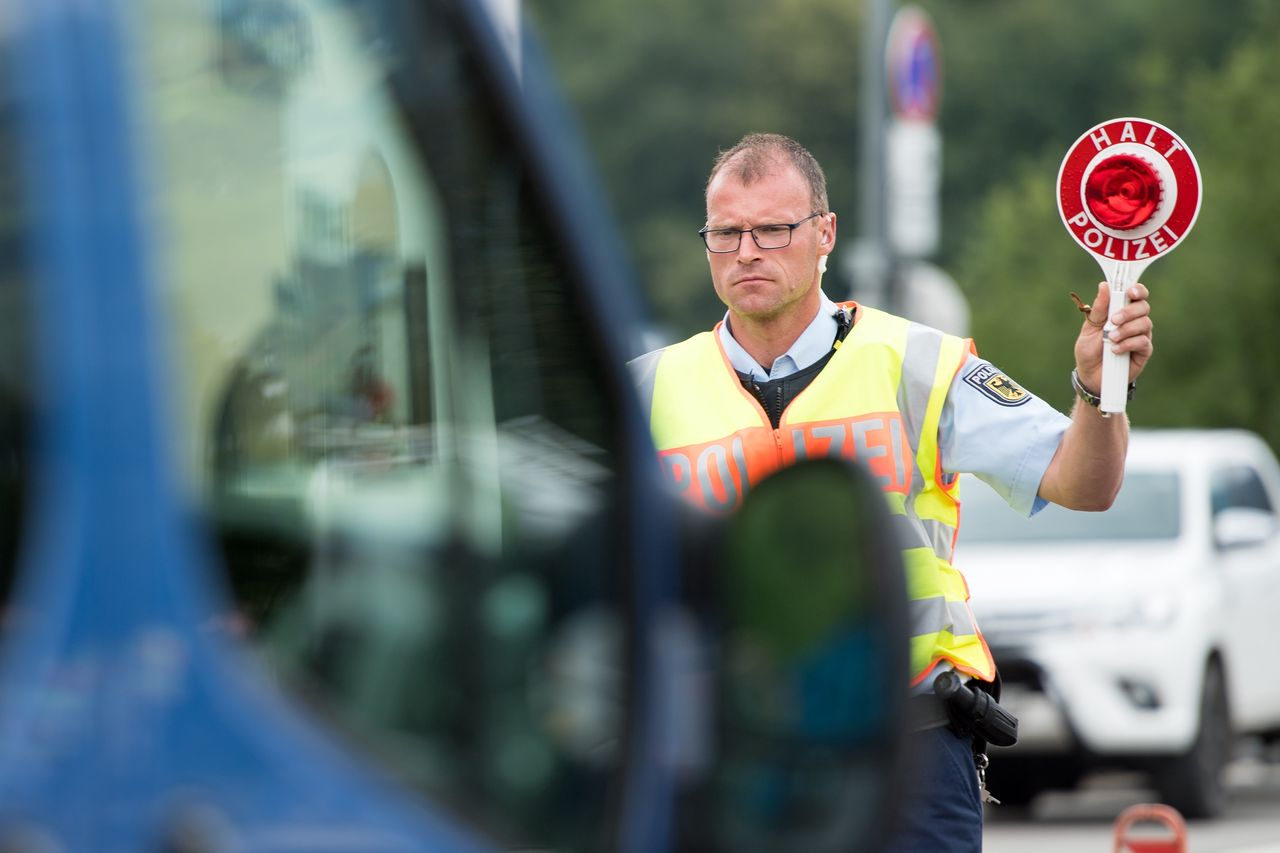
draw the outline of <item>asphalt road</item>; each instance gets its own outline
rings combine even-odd
[[[1114,774],[1092,778],[1076,793],[1045,793],[1024,811],[989,808],[985,832],[984,853],[1110,853],[1114,850],[1114,823],[1117,816],[1130,805],[1153,801],[1154,793],[1143,788],[1141,776]],[[1216,820],[1187,822],[1187,853],[1280,853],[1280,763],[1254,758],[1235,762],[1227,771],[1232,797],[1226,816]]]

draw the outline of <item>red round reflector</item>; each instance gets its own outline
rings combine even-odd
[[[1136,228],[1149,219],[1157,207],[1160,197],[1160,180],[1152,166],[1138,157],[1127,155],[1117,155],[1100,162],[1086,179],[1085,199],[1090,211],[1097,221],[1110,228],[1123,231]]]

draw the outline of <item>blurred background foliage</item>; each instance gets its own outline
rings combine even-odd
[[[955,277],[971,305],[971,329],[981,353],[1061,409],[1070,407],[1071,344],[1080,324],[1067,291],[1092,299],[1101,270],[1062,228],[1053,197],[1058,165],[1072,142],[1095,123],[1121,115],[1146,116],[1170,127],[1188,143],[1199,161],[1206,190],[1197,227],[1175,253],[1151,266],[1143,277],[1153,291],[1157,354],[1129,410],[1137,426],[1239,426],[1255,429],[1280,448],[1280,338],[1265,327],[1280,315],[1280,243],[1272,235],[1280,218],[1280,168],[1272,167],[1280,133],[1280,9],[1272,0],[1125,0],[920,0],[938,29],[943,57],[943,96],[938,124],[943,138],[942,241],[933,261]],[[832,207],[839,215],[839,245],[824,287],[834,299],[850,294],[840,257],[859,233],[859,105],[864,0],[524,0],[524,12],[537,28],[579,120],[659,324],[674,338],[708,327],[721,315],[695,231],[704,223],[703,186],[712,158],[748,131],[775,131],[795,136],[819,158],[827,172]]]

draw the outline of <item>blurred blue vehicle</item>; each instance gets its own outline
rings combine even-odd
[[[652,447],[624,366],[644,306],[533,41],[505,47],[486,5],[458,0],[223,0],[46,1],[5,7],[0,64],[0,524],[0,849],[42,851],[867,850],[882,836],[897,788],[906,606],[879,495],[853,468],[818,461],[762,483],[730,523],[688,517],[660,487]],[[761,608],[783,583],[849,603],[842,618],[795,632],[805,608]],[[743,524],[762,541],[745,554],[722,545]],[[803,566],[787,558],[801,524],[813,545]],[[271,96],[240,81],[272,68]]]

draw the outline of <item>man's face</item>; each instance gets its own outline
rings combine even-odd
[[[737,252],[707,253],[715,291],[734,315],[767,321],[792,311],[815,311],[819,278],[818,259],[830,253],[835,243],[835,215],[828,213],[804,222],[792,232],[790,246],[778,249],[760,249],[749,234],[743,234]],[[764,225],[797,222],[814,212],[807,183],[793,165],[779,163],[773,172],[746,186],[726,167],[712,180],[707,193],[707,227],[743,229]]]

